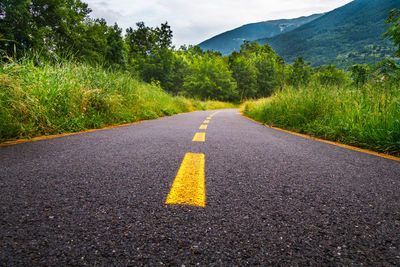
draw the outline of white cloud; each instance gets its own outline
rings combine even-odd
[[[114,24],[116,21],[120,27],[124,29],[135,26],[136,22],[144,21],[146,25],[153,27],[157,26],[166,21],[171,25],[174,36],[174,43],[177,47],[183,44],[197,44],[217,34],[240,26],[244,24],[275,19],[288,18],[293,18],[317,13],[326,12],[351,2],[351,0],[238,0],[140,0],[116,0],[112,1],[98,0],[84,0],[93,11],[91,17],[105,18],[109,24]]]

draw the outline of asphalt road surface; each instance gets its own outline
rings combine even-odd
[[[221,110],[210,119],[204,122],[214,111],[194,112],[117,128],[9,146],[0,148],[0,266],[63,265],[197,266],[274,265],[368,265],[381,266],[400,265],[400,166],[399,162],[296,136],[260,125],[240,116],[237,110]],[[202,156],[205,184],[205,200],[193,205],[165,204],[187,152]],[[205,132],[205,141],[192,141],[197,132]],[[207,129],[198,129],[202,125],[207,125]]]

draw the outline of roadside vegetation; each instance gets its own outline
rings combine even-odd
[[[356,64],[350,66],[346,72],[337,69],[332,65],[312,69],[303,62],[299,57],[292,67],[292,75],[286,76],[287,80],[285,85],[282,89],[274,91],[271,97],[247,101],[241,107],[244,115],[267,124],[318,137],[394,155],[400,156],[400,67],[394,60],[384,59],[376,65]],[[387,23],[391,25],[385,36],[392,40],[396,47],[395,55],[400,56],[400,10],[393,10],[388,19]]]
[[[393,43],[396,49],[392,58],[386,58],[374,65],[358,64],[350,65],[344,70],[331,65],[312,68],[302,57],[298,57],[293,64],[286,64],[283,58],[276,54],[270,46],[244,41],[240,51],[224,57],[219,53],[201,50],[198,46],[183,46],[177,49],[172,45],[172,31],[167,22],[155,28],[146,26],[142,21],[124,31],[116,24],[109,26],[104,19],[95,19],[88,17],[91,11],[85,3],[79,0],[48,0],[45,4],[38,0],[8,0],[0,2],[0,65],[0,141],[81,130],[160,117],[195,110],[226,108],[250,99],[261,99],[246,101],[242,107],[245,115],[265,123],[387,153],[400,154],[400,67],[397,60],[400,55],[400,9],[391,10],[387,22],[390,26],[384,36]]]
[[[194,48],[177,51],[172,47],[172,32],[167,22],[155,28],[146,27],[142,22],[137,23],[136,29],[128,28],[124,37],[118,25],[108,26],[104,19],[93,19],[89,17],[91,11],[85,3],[79,0],[68,1],[64,0],[34,1],[7,0],[0,3],[0,108],[0,142],[7,140],[70,132],[156,118],[191,111],[237,107],[237,105],[219,100],[235,102],[232,93],[223,94],[227,85],[233,88],[235,84],[232,78],[226,79],[227,68],[219,75],[212,72],[225,65],[222,59],[211,54],[203,57],[204,53]],[[201,82],[201,76],[196,72],[200,68],[219,79],[212,79],[209,84],[202,83],[203,92],[195,89]],[[208,67],[214,68],[208,71]]]
[[[372,83],[362,87],[350,85],[339,87],[322,86],[316,82],[306,87],[287,87],[275,93],[272,97],[246,102],[242,105],[242,111],[244,115],[266,124],[342,143],[369,149],[376,151],[400,156],[400,91],[398,87],[388,87],[380,83]]]
[[[0,107],[0,141],[71,132],[94,128],[100,128],[111,125],[133,122],[161,117],[189,111],[235,107],[235,105],[216,101],[203,101],[190,99],[180,96],[174,97],[164,91],[156,84],[149,84],[132,77],[129,73],[94,67],[86,64],[63,61],[56,64],[50,63],[42,63],[38,64],[32,59],[22,59],[17,62],[11,62],[1,65],[0,72]]]

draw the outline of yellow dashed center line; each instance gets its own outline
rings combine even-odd
[[[212,117],[218,113],[220,112],[218,111],[216,112],[214,112],[214,113],[209,116]]]
[[[204,207],[205,205],[205,176],[204,172],[205,158],[204,154],[187,153],[182,161],[181,166],[176,176],[170,191],[165,202],[166,204],[189,205]],[[205,142],[205,132],[197,132],[192,139],[193,142]],[[207,118],[199,128],[201,130],[206,130],[210,121],[218,112],[216,112],[207,117]]]
[[[197,132],[193,138],[192,141],[195,142],[205,142],[205,133],[203,132]]]
[[[176,176],[168,196],[165,203],[168,204],[173,204],[190,205],[204,207],[205,205],[205,176],[204,172],[205,158],[204,154],[187,153],[184,158],[182,162],[179,170]]]

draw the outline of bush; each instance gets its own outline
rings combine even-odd
[[[348,82],[348,78],[346,73],[344,71],[337,69],[334,65],[330,64],[327,66],[322,66],[318,68],[316,68],[317,72],[315,75],[316,81],[321,85],[329,87],[330,86],[334,86],[339,87],[344,85]]]
[[[351,72],[351,77],[353,80],[353,82],[357,87],[361,87],[365,85],[368,79],[370,72],[370,68],[368,65],[364,64],[354,64],[349,67],[349,71]]]

